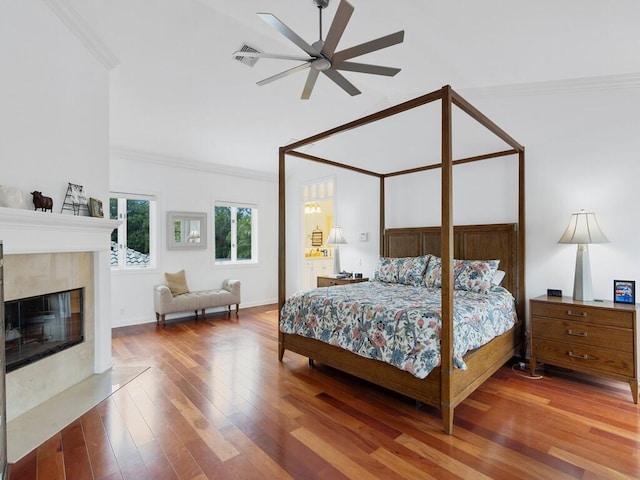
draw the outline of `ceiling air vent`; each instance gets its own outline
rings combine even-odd
[[[249,57],[240,55],[236,55],[234,58],[240,62],[251,67],[253,67],[260,58],[254,57]],[[250,46],[243,44],[241,48],[238,49],[238,52],[244,52],[259,53],[258,50]]]

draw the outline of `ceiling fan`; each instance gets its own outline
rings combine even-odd
[[[337,70],[339,70],[389,76],[395,76],[401,69],[396,68],[360,63],[351,62],[347,60],[397,44],[402,43],[404,38],[404,30],[357,45],[337,52],[335,51],[355,8],[345,0],[341,1],[328,31],[326,40],[322,40],[322,10],[328,6],[330,0],[312,0],[319,10],[319,26],[320,36],[319,40],[310,45],[271,13],[257,13],[260,18],[291,41],[306,53],[307,57],[303,56],[239,51],[232,54],[236,57],[268,58],[288,60],[298,60],[304,63],[257,82],[257,85],[262,86],[289,75],[308,68],[309,72],[301,95],[301,99],[309,99],[320,72],[321,72],[352,96],[362,93]]]

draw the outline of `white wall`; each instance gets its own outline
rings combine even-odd
[[[108,191],[108,154],[109,110],[108,72],[42,1],[9,1],[0,3],[0,63],[3,67],[0,77],[0,130],[2,134],[0,145],[1,185],[20,187],[25,193],[25,208],[33,209],[30,192],[38,190],[54,199],[54,212],[59,213],[69,181],[83,185],[90,196],[105,199]]]
[[[181,160],[139,155],[116,153],[111,158],[111,187],[114,191],[157,195],[157,239],[158,263],[156,269],[112,272],[112,323],[114,327],[155,321],[153,302],[153,286],[164,281],[164,272],[175,272],[185,268],[188,286],[191,290],[219,288],[225,278],[233,278],[242,281],[242,298],[241,307],[275,303],[277,299],[277,176],[237,170],[226,167],[222,172],[214,166]],[[213,205],[216,200],[256,204],[258,211],[258,263],[254,265],[220,266],[213,264]],[[166,245],[166,211],[208,212],[208,245],[207,249],[183,250],[167,250]],[[166,318],[173,318],[185,314],[176,314]]]
[[[590,245],[594,297],[612,300],[613,279],[640,280],[640,253],[637,247],[640,236],[640,225],[635,219],[635,210],[638,205],[637,185],[640,174],[638,155],[640,148],[640,125],[636,109],[640,102],[640,91],[637,87],[573,92],[494,100],[480,100],[473,103],[526,146],[527,248],[527,297],[545,294],[547,288],[559,288],[568,296],[572,295],[576,246],[557,243],[568,223],[571,214],[583,208],[596,213],[600,226],[611,243]]]

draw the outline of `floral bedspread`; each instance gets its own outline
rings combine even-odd
[[[441,289],[372,281],[340,286],[334,286],[298,292],[287,299],[281,312],[280,327],[281,332],[314,338],[351,351],[365,357],[386,362],[409,372],[419,378],[424,378],[440,363]],[[454,290],[454,364],[457,368],[466,369],[463,357],[466,353],[488,342],[493,338],[509,330],[516,322],[515,303],[511,294],[504,287],[494,286],[488,295],[461,290]]]

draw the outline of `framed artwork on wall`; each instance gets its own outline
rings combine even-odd
[[[613,295],[614,293],[614,303],[635,304],[635,281],[623,280],[614,280]]]

